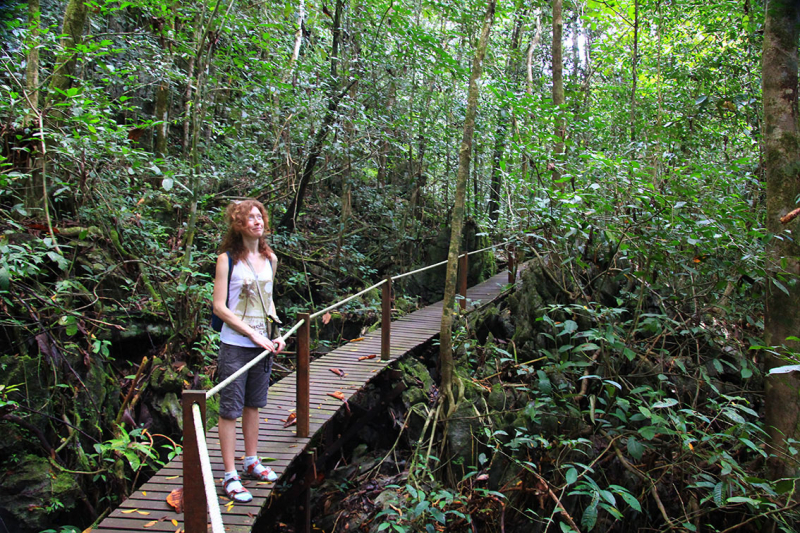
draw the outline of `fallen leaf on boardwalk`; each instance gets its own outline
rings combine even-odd
[[[141,515],[146,515],[144,516],[150,515],[150,512],[142,511],[137,510],[136,512]]]
[[[122,514],[129,514],[133,513],[137,511],[137,509],[128,509],[130,510],[126,510],[122,511]]]
[[[323,324],[327,325],[330,321],[331,317],[331,313],[327,312],[322,316],[322,320]]]
[[[265,418],[263,419],[265,423],[268,423],[269,418],[268,420],[268,418]]]
[[[289,445],[288,448],[295,448],[298,446],[296,445]]]
[[[167,496],[166,501],[179,514],[183,512],[183,488],[179,488],[171,491],[171,493]]]
[[[291,413],[284,421],[284,426],[282,427],[287,428],[297,423],[297,417],[295,413]]]
[[[262,457],[260,458],[262,462],[273,462],[278,460],[276,458],[268,457]]]
[[[158,523],[158,520],[154,520],[152,521],[147,523],[142,527],[148,528],[153,526],[154,525]]]
[[[247,513],[247,514],[251,519],[255,519],[256,517],[254,513],[250,512]]]
[[[142,492],[143,496],[145,496],[148,494],[146,493],[148,492],[144,491]]]
[[[366,360],[373,359],[377,357],[377,354],[372,354],[370,355],[365,356],[361,356],[357,359],[360,361]]]
[[[327,395],[333,397],[342,401],[345,401],[345,397],[343,393],[340,391],[336,391],[332,393],[327,393]]]
[[[344,373],[341,369],[337,368],[330,368],[329,370],[333,373],[341,377],[345,376],[344,375]]]
[[[172,525],[177,527],[178,525],[178,523],[176,519],[172,519],[171,521]]]
[[[364,340],[364,337],[358,337],[360,338],[351,339],[350,342],[359,342]]]
[[[230,512],[234,505],[234,501],[230,501],[226,506],[226,510],[229,512]]]
[[[176,476],[171,476],[164,478],[168,480],[176,479],[180,476],[174,475]]]

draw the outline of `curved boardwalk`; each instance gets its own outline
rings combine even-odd
[[[392,323],[390,360],[380,360],[381,331],[377,330],[365,336],[363,341],[349,343],[313,361],[310,366],[310,434],[312,438],[344,406],[342,401],[327,394],[340,390],[347,400],[376,377],[393,362],[439,334],[442,312],[442,301],[400,318]],[[106,533],[111,531],[166,532],[174,533],[183,531],[183,514],[176,513],[165,501],[171,490],[182,487],[182,462],[180,456],[169,463],[111,513],[94,531]],[[295,436],[295,427],[283,428],[284,422],[295,407],[295,374],[293,373],[269,387],[268,406],[261,410],[262,417],[259,434],[259,456],[275,459],[269,464],[279,476],[278,485],[286,481],[282,477],[292,463],[309,445],[311,438],[299,438]],[[265,509],[272,491],[273,483],[244,482],[255,498],[249,503],[232,505],[223,495],[219,482],[223,473],[216,426],[207,432],[207,442],[217,487],[225,530],[237,533],[250,531],[255,520]],[[499,295],[508,280],[508,272],[503,272],[468,290],[467,297],[470,304],[486,303]],[[244,454],[243,444],[240,438],[237,445],[237,457]],[[331,368],[341,369],[345,375],[341,377],[331,372]],[[378,357],[359,361],[360,357],[374,354]]]

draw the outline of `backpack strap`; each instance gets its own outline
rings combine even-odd
[[[230,252],[225,251],[228,258],[228,262],[229,270],[227,278],[226,306],[228,307],[229,300],[230,284],[232,275],[233,263],[233,259]]]

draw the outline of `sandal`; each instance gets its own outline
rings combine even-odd
[[[278,478],[277,474],[269,467],[263,465],[260,461],[255,463],[254,463],[245,468],[243,475],[245,478],[258,480],[262,482],[275,482]],[[259,465],[263,469],[258,470]]]
[[[239,503],[245,503],[250,502],[253,498],[252,494],[247,489],[242,486],[240,477],[234,476],[225,481],[223,487],[226,494],[230,500]],[[232,489],[228,486],[235,482],[240,483],[240,486]]]

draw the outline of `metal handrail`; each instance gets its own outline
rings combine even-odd
[[[206,392],[206,398],[209,399],[218,393],[232,382],[242,375],[272,352],[271,350],[265,350],[241,368],[216,386]],[[278,338],[285,342],[285,339],[289,337],[303,324],[303,320],[300,320],[289,330]]]
[[[203,482],[206,495],[207,504],[213,533],[224,533],[224,526],[222,520],[218,499],[216,493],[212,471],[205,436],[205,429],[203,426],[202,416],[199,405],[195,402],[192,406],[192,411],[198,450],[201,466]]]

